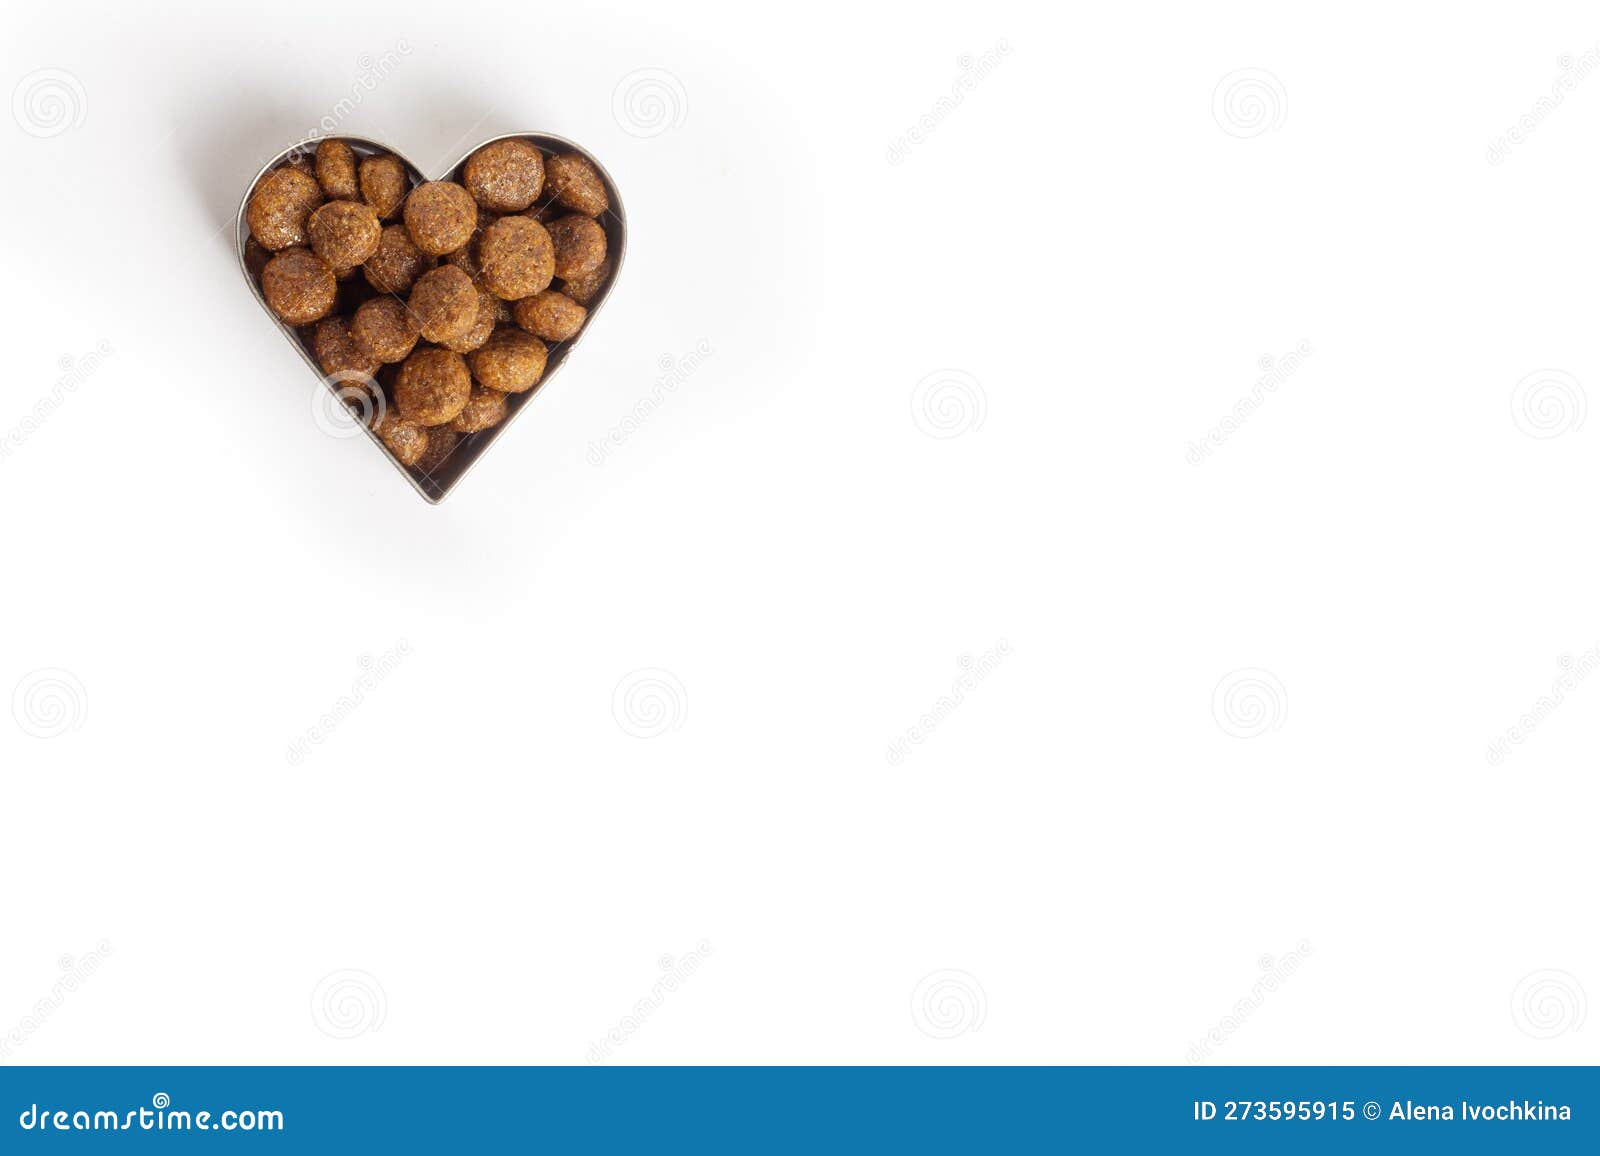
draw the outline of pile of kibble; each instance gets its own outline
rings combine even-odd
[[[546,369],[547,345],[575,337],[612,271],[605,231],[596,219],[610,207],[605,184],[592,162],[579,154],[545,154],[529,140],[508,137],[479,148],[460,168],[461,180],[411,184],[406,168],[394,155],[360,155],[345,140],[323,140],[312,159],[295,159],[261,177],[248,201],[246,262],[273,313],[298,330],[329,381],[350,397],[369,390],[375,431],[399,462],[429,474],[443,463],[463,436],[492,428],[506,418],[508,396],[532,390]]]

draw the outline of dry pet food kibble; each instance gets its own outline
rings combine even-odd
[[[420,336],[420,326],[416,317],[406,305],[394,297],[385,296],[370,299],[357,308],[350,326],[350,335],[356,345],[376,362],[388,364],[403,361],[412,351]]]
[[[406,198],[403,210],[404,223],[413,242],[422,252],[435,256],[442,256],[466,245],[470,240],[477,224],[477,206],[471,195],[460,185],[446,181],[436,181],[417,186]]]
[[[480,348],[490,337],[499,319],[499,310],[505,304],[478,285],[478,306],[476,319],[471,329],[458,338],[440,342],[443,347],[454,352],[465,354]]]
[[[409,292],[419,276],[434,265],[433,260],[416,248],[403,226],[391,225],[383,228],[377,250],[364,264],[365,278],[374,290],[385,293],[400,294]]]
[[[307,220],[312,210],[323,202],[323,192],[315,179],[296,167],[285,167],[269,173],[258,183],[248,203],[246,215],[251,234],[264,248],[275,251],[307,244]]]
[[[462,337],[471,330],[477,319],[479,294],[470,277],[454,266],[442,265],[420,276],[411,292],[408,305],[419,323],[422,338],[438,344]]]
[[[393,156],[382,155],[364,158],[360,163],[358,181],[362,200],[374,208],[381,220],[389,220],[399,212],[410,185],[408,175],[403,164]]]
[[[469,434],[491,428],[503,421],[506,415],[507,394],[487,388],[474,388],[471,393],[467,404],[460,414],[452,421],[450,428],[458,433]]]
[[[424,348],[416,351],[402,364],[394,384],[394,398],[401,417],[418,425],[433,426],[451,422],[465,407],[471,395],[471,377],[461,355],[437,348]]]
[[[363,202],[336,199],[323,204],[311,213],[307,224],[312,250],[337,270],[352,271],[373,256],[380,242],[382,227],[374,210]]]
[[[513,310],[516,323],[522,328],[545,340],[556,342],[567,340],[579,331],[587,315],[587,309],[569,297],[559,292],[548,290],[516,302]]]
[[[357,159],[353,149],[345,142],[335,139],[324,139],[316,149],[314,165],[315,175],[328,199],[359,200],[360,194],[357,172]]]
[[[338,284],[332,270],[327,263],[306,249],[294,248],[276,254],[268,263],[262,273],[262,291],[270,307],[279,318],[290,325],[305,325],[325,317],[332,308]]]
[[[384,410],[377,419],[374,430],[399,461],[408,466],[416,465],[427,451],[430,439],[428,430],[404,419],[391,410]]]
[[[342,319],[336,316],[329,316],[318,322],[312,337],[313,353],[324,374],[336,382],[341,382],[371,378],[378,368],[379,359],[359,345]]]
[[[506,327],[497,329],[483,347],[469,355],[472,376],[483,386],[505,393],[519,393],[531,389],[543,374],[547,357],[546,348],[539,339],[519,329]]]
[[[606,257],[606,237],[603,229],[595,220],[579,215],[570,215],[553,222],[547,229],[554,249],[555,275],[565,280],[581,276],[598,268]]]
[[[483,231],[477,246],[477,260],[484,282],[495,295],[506,300],[517,300],[537,293],[548,287],[558,268],[558,255],[550,235],[542,224],[524,216],[507,216],[495,221]]]
[[[599,173],[588,159],[573,153],[550,157],[545,166],[546,192],[567,209],[592,217],[598,216],[610,206],[604,182]]]
[[[494,142],[481,148],[468,159],[464,167],[464,185],[482,207],[491,211],[502,213],[519,212],[530,207],[539,196],[544,182],[544,161],[537,147],[527,141],[513,138]]]

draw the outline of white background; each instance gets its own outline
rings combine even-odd
[[[1496,18],[1419,16],[1377,3],[1298,17],[1275,5],[839,5],[797,15],[752,5],[384,3],[169,7],[51,3],[9,12],[3,60],[6,368],[0,382],[4,543],[0,735],[0,1036],[5,1062],[582,1062],[615,1030],[609,1062],[1184,1062],[1213,1029],[1207,1062],[1596,1062],[1600,943],[1594,917],[1600,677],[1581,677],[1600,635],[1594,505],[1600,492],[1600,286],[1600,83],[1594,6],[1545,4]],[[366,442],[324,436],[310,417],[314,380],[244,288],[232,249],[232,213],[257,166],[328,116],[388,53],[397,62],[338,122],[438,172],[480,138],[525,129],[568,135],[603,159],[623,191],[632,231],[624,275],[576,355],[444,506],[427,507]],[[296,765],[286,755],[378,659],[408,651]],[[1007,652],[896,764],[887,755],[978,657]],[[1190,453],[1301,342],[1310,351],[1197,466]],[[701,341],[713,350],[595,465],[589,455]],[[1486,754],[1563,676],[1573,684],[1495,763]],[[700,967],[641,1016],[662,966],[704,946]],[[1490,145],[1525,117],[1533,129],[1491,161]],[[618,101],[642,76],[657,103]]]

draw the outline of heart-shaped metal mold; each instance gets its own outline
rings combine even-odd
[[[506,133],[475,144],[438,177],[426,177],[398,150],[380,142],[352,136],[338,136],[362,157],[381,153],[395,156],[405,167],[412,187],[431,179],[461,182],[462,166],[479,149],[498,140],[518,138],[530,141],[545,153],[576,153],[591,161],[606,186],[610,207],[597,218],[606,233],[608,257],[612,266],[609,278],[589,304],[584,326],[573,338],[560,342],[548,342],[546,369],[538,383],[526,393],[508,395],[508,415],[497,427],[463,436],[445,460],[428,473],[400,463],[366,423],[352,419],[351,428],[365,433],[368,439],[428,503],[438,504],[456,487],[469,470],[543,390],[592,326],[594,318],[613,290],[621,271],[626,245],[626,219],[620,195],[611,176],[592,154],[569,140],[547,133]],[[237,217],[237,248],[241,271],[256,299],[334,399],[330,404],[344,405],[337,382],[324,375],[306,340],[295,328],[279,320],[268,305],[257,279],[248,268],[246,247],[250,234],[245,211],[258,183],[268,173],[296,157],[310,157],[322,138],[312,138],[283,150],[262,167],[247,187]]]

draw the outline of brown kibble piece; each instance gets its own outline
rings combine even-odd
[[[327,263],[306,249],[294,248],[278,253],[267,264],[262,275],[262,292],[273,311],[280,319],[291,325],[305,325],[325,317],[331,311],[338,286],[332,270]]]
[[[471,378],[461,355],[437,348],[424,348],[413,352],[401,366],[394,385],[395,402],[401,417],[418,425],[435,426],[450,422],[464,409],[471,394]]]
[[[493,142],[477,150],[466,162],[463,175],[466,188],[481,206],[496,213],[519,212],[529,207],[539,197],[544,181],[543,157],[536,146],[525,140],[512,138]]]
[[[391,410],[384,410],[373,428],[384,444],[403,465],[415,466],[426,454],[430,440],[429,431],[414,423],[406,420]]]
[[[377,250],[383,230],[376,213],[371,206],[355,200],[336,200],[325,203],[311,213],[308,222],[308,233],[313,251],[346,276],[370,258]]]
[[[481,286],[476,286],[478,297],[478,307],[476,319],[472,327],[461,337],[438,343],[452,352],[465,354],[476,350],[484,345],[493,332],[499,320],[499,309],[504,303]]]
[[[591,217],[597,216],[610,206],[604,182],[595,166],[586,158],[576,154],[563,154],[550,157],[545,166],[546,191],[567,208]]]
[[[548,290],[516,302],[513,307],[516,323],[522,328],[547,341],[558,342],[571,338],[580,330],[587,315],[587,309],[569,297],[557,291]]]
[[[422,273],[433,266],[434,261],[415,247],[405,229],[398,224],[383,227],[377,251],[366,261],[364,268],[366,280],[378,292],[399,294],[408,293]]]
[[[505,419],[507,412],[507,394],[496,390],[484,388],[474,388],[464,409],[451,423],[450,428],[458,433],[470,434],[494,427]]]
[[[357,309],[350,325],[350,335],[356,345],[375,361],[386,364],[403,361],[412,351],[420,335],[420,327],[416,318],[405,304],[393,297],[384,296],[371,299]]]
[[[444,465],[460,440],[460,435],[449,426],[435,426],[428,430],[428,444],[427,451],[415,464],[415,468],[425,474],[432,474]]]
[[[554,222],[547,228],[555,253],[555,275],[564,279],[574,278],[595,270],[606,258],[606,237],[603,228],[593,219],[577,215],[569,215]]]
[[[268,173],[259,181],[248,203],[246,214],[251,235],[266,249],[276,251],[307,244],[307,217],[324,200],[321,188],[315,179],[300,169],[292,166],[285,166]]]
[[[477,223],[477,206],[470,193],[460,185],[446,181],[436,181],[419,185],[405,199],[403,214],[405,225],[415,245],[425,253],[438,257],[454,251],[469,243]]]
[[[483,347],[469,356],[472,374],[482,386],[506,393],[520,393],[530,389],[538,382],[545,368],[547,354],[546,347],[538,338],[517,328],[503,327],[497,329]]]
[[[247,271],[258,281],[266,265],[270,261],[272,253],[264,248],[254,237],[250,236],[246,238],[244,260]]]
[[[598,267],[589,273],[576,277],[564,279],[560,290],[567,296],[578,303],[587,307],[591,306],[610,276],[612,269],[612,262],[609,257]]]
[[[312,351],[324,375],[336,383],[363,379],[370,380],[378,368],[379,360],[360,347],[342,318],[332,314],[318,322],[311,339]]]
[[[360,196],[357,172],[357,158],[353,149],[345,141],[329,138],[320,142],[315,153],[315,174],[328,199],[357,200]]]
[[[364,158],[360,163],[358,181],[362,200],[371,206],[382,220],[389,220],[399,212],[409,187],[409,177],[403,164],[395,157],[388,154]]]
[[[423,338],[434,343],[454,340],[467,334],[476,322],[478,310],[478,290],[469,276],[454,266],[443,265],[429,271],[418,279],[410,294],[409,305],[419,324]]]
[[[551,236],[541,223],[524,216],[507,216],[495,221],[484,230],[477,247],[477,260],[484,283],[497,296],[507,300],[517,300],[539,292],[548,287],[559,266],[556,249]]]

